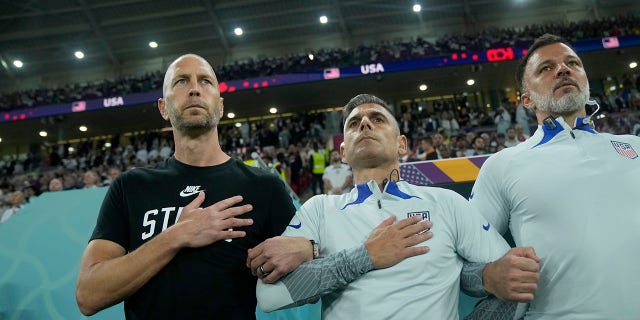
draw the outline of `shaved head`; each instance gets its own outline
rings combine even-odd
[[[207,60],[200,56],[192,53],[188,53],[181,56],[174,60],[169,66],[166,71],[163,83],[163,95],[166,95],[168,87],[171,85],[171,81],[173,77],[175,72],[175,68],[176,64],[186,58],[194,58],[198,59],[202,61],[207,65],[213,76],[215,82],[215,86],[218,87],[218,82],[216,76],[215,78],[215,73],[212,67]]]

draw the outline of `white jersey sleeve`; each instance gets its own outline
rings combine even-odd
[[[509,224],[510,206],[508,202],[508,198],[505,194],[504,178],[506,173],[505,170],[508,170],[508,166],[505,162],[501,160],[503,153],[498,153],[488,158],[481,168],[472,190],[469,200],[474,211],[487,219],[490,226],[501,235],[506,233],[509,228]]]
[[[454,213],[455,228],[457,232],[456,239],[456,251],[460,256],[469,261],[486,263],[494,261],[498,259],[508,251],[509,247],[505,240],[496,231],[487,220],[475,211],[471,209],[469,202],[457,194],[447,200],[451,201],[450,210]]]
[[[344,287],[373,268],[371,260],[365,247],[361,245],[353,248],[334,253],[329,256],[309,261],[301,265],[292,272],[273,284],[265,284],[261,281],[257,281],[256,294],[259,307],[266,312],[316,302],[321,296]],[[324,212],[325,195],[320,195],[312,198],[305,203],[296,214],[282,236],[301,237],[319,241],[319,227],[323,220],[321,216]]]

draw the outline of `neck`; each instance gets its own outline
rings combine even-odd
[[[395,166],[380,168],[363,168],[359,169],[353,168],[353,172],[354,180],[355,184],[361,184],[366,183],[372,180],[376,181],[381,191],[384,188],[383,183],[385,179],[395,181],[399,180],[399,165],[397,162]],[[397,174],[395,174],[394,169],[397,170]]]
[[[221,164],[227,161],[230,157],[221,150],[218,138],[217,129],[215,129],[195,137],[189,136],[174,130],[175,151],[174,156],[180,162],[193,166],[211,166]]]
[[[550,116],[554,118],[562,117],[567,124],[573,126],[577,117],[586,117],[586,109],[582,108],[578,110],[570,113],[566,113],[558,114],[539,110],[538,108],[536,111],[536,117],[539,125],[543,125],[543,121]]]

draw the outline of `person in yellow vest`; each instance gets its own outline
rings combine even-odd
[[[280,152],[276,156],[277,161],[275,162],[273,166],[278,172],[283,181],[290,185],[291,185],[290,176],[291,178],[291,170],[287,161],[286,161],[284,153]]]
[[[258,167],[258,163],[252,157],[252,153],[257,151],[256,150],[255,148],[249,148],[243,155],[243,161],[246,165],[254,167]]]
[[[309,163],[311,167],[312,176],[311,185],[311,190],[314,195],[321,194],[323,193],[323,175],[326,164],[325,156],[323,153],[319,143],[314,141],[312,144],[312,149],[310,152]]]

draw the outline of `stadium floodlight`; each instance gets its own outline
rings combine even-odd
[[[239,27],[235,28],[234,31],[235,35],[240,36],[243,34],[243,29]]]
[[[20,60],[14,60],[13,63],[14,66],[18,68],[22,68],[23,66],[23,62]]]
[[[158,43],[154,41],[151,41],[148,43],[149,47],[153,48],[157,48],[158,47]]]
[[[76,51],[74,54],[77,59],[83,59],[85,55],[84,54],[82,51]]]
[[[629,65],[629,68],[633,69],[637,67],[637,62],[633,61],[635,62],[631,62]]]
[[[328,21],[328,17],[324,15],[320,17],[319,20],[321,24],[326,24]]]
[[[278,110],[276,109],[278,108],[273,107],[269,109],[269,112],[272,114],[276,114]]]
[[[39,134],[41,137],[45,137],[49,134],[47,132],[43,130],[44,131],[40,131]]]
[[[421,11],[422,9],[421,5],[419,4],[414,4],[412,8],[413,11],[417,13]]]
[[[419,86],[419,90],[422,91],[423,91],[427,90],[428,86],[426,84],[422,84]]]
[[[82,125],[79,127],[79,130],[82,132],[86,132],[88,129],[86,126]]]
[[[227,117],[231,119],[234,118],[235,118],[235,114],[233,112],[229,112],[227,115]]]
[[[471,86],[475,84],[475,80],[474,79],[471,79],[467,80],[466,84],[469,86]]]

